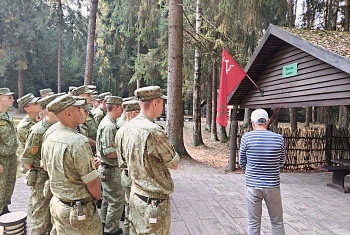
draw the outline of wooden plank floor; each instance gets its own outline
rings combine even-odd
[[[171,235],[223,235],[246,234],[247,218],[245,198],[244,174],[225,173],[213,168],[187,160],[183,160],[179,168],[171,171],[175,184],[175,191],[171,196],[171,211],[172,215],[171,228]],[[331,181],[332,173],[282,173],[281,178],[281,187],[286,235],[292,235],[303,234],[350,235],[350,193],[346,194],[329,187],[325,185]],[[23,177],[17,180],[14,194],[12,199],[12,203],[9,207],[11,211],[27,211],[29,192],[29,187],[25,186]],[[263,206],[262,234],[271,234],[270,224],[266,207]],[[349,176],[346,183],[350,184]]]

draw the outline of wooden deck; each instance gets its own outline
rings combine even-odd
[[[171,224],[171,235],[223,235],[246,234],[247,218],[245,199],[244,174],[224,173],[216,169],[186,160],[182,160],[178,170],[170,170],[175,183],[175,191],[171,196],[172,219]],[[281,178],[281,188],[286,234],[291,235],[301,234],[316,235],[324,234],[328,235],[333,234],[350,235],[350,218],[349,214],[350,208],[350,194],[346,194],[325,185],[332,180],[332,173],[282,173]],[[25,186],[23,177],[17,180],[15,191],[12,199],[12,203],[9,207],[11,211],[27,211],[29,192],[29,187]],[[261,235],[271,234],[271,228],[267,211],[264,205],[263,212]],[[346,177],[346,184],[350,186],[350,177]]]

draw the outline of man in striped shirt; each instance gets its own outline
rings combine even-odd
[[[275,235],[284,235],[285,233],[283,222],[283,214],[280,190],[280,169],[283,165],[285,160],[284,141],[282,136],[268,130],[267,131],[269,118],[267,112],[262,109],[258,109],[252,112],[251,119],[253,130],[243,135],[241,141],[239,153],[239,164],[245,172],[246,184],[246,197],[248,216],[248,235],[256,235],[260,234],[262,207],[262,200],[264,200],[268,210],[272,227],[272,233]]]

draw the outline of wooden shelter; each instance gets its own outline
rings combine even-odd
[[[228,105],[238,105],[242,108],[281,108],[311,106],[327,106],[350,105],[350,34],[343,32],[334,34],[328,31],[295,29],[293,33],[278,27],[270,24],[270,25],[248,63],[245,69],[248,75],[257,85],[263,91],[263,95],[246,76],[234,92],[230,93]],[[306,38],[311,39],[314,43],[304,39]],[[327,44],[327,49],[322,47]],[[320,42],[323,46],[318,46]],[[315,34],[318,38],[314,39]],[[297,36],[299,34],[305,37]]]

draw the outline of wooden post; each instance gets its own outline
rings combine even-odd
[[[332,153],[332,141],[333,129],[333,125],[329,124],[327,124],[326,127],[326,135],[325,152],[325,161],[326,165],[331,165]]]
[[[231,125],[230,142],[230,152],[229,167],[229,171],[235,171],[236,169],[236,159],[237,141],[238,123],[237,121],[233,120],[232,119]]]

